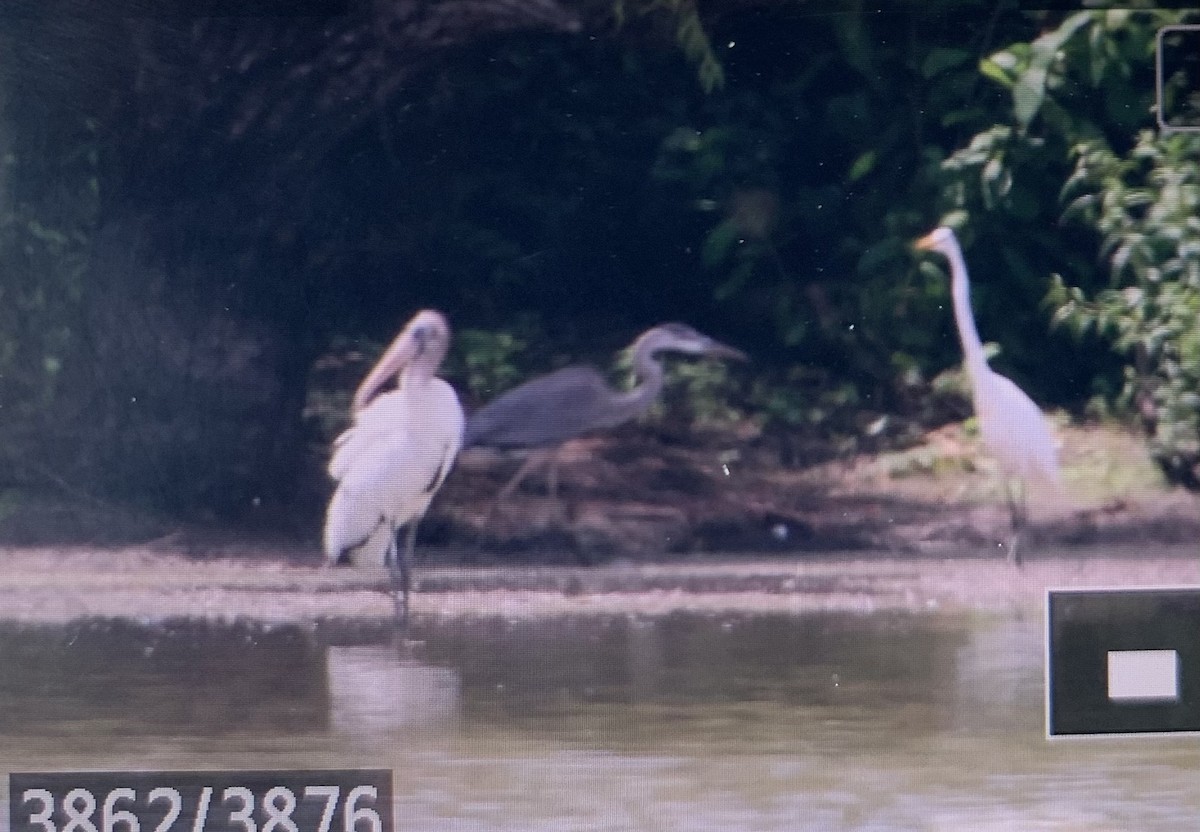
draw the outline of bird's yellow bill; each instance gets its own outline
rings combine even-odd
[[[934,248],[933,233],[931,232],[914,242],[914,247],[919,250],[931,250]]]

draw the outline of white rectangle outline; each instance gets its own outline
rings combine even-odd
[[[1200,32],[1200,24],[1174,24],[1160,27],[1156,33],[1155,64],[1156,75],[1155,82],[1155,115],[1159,131],[1165,133],[1200,132],[1200,125],[1178,126],[1171,125],[1164,120],[1163,107],[1163,61],[1162,57],[1164,36],[1171,33],[1190,31]]]
[[[1051,641],[1050,624],[1050,597],[1052,593],[1067,594],[1117,593],[1188,592],[1200,593],[1200,585],[1138,586],[1069,587],[1063,588],[1047,587],[1043,608],[1044,630],[1043,669],[1044,706],[1043,710],[1045,739],[1051,743],[1097,740],[1128,739],[1146,739],[1169,740],[1200,737],[1200,731],[1162,732],[1128,732],[1085,734],[1066,734],[1054,735],[1050,733],[1050,645]]]

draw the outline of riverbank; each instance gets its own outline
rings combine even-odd
[[[1200,584],[1200,497],[1164,486],[1140,439],[1115,429],[1061,427],[1064,489],[1058,494],[1031,494],[1032,523],[1023,546],[1026,562],[1020,569],[1007,563],[1008,515],[996,472],[964,426],[951,424],[903,451],[848,457],[808,467],[780,465],[778,449],[742,442],[673,445],[638,429],[567,446],[561,458],[559,499],[550,499],[538,475],[489,517],[494,496],[518,462],[476,452],[464,455],[422,526],[413,613],[420,618],[522,617],[599,614],[663,615],[674,611],[795,614],[817,611],[1000,610],[1040,606],[1046,587]],[[289,623],[389,618],[393,611],[383,570],[323,569],[316,530],[271,540],[236,530],[125,523],[97,508],[94,533],[67,507],[54,505],[42,528],[78,521],[80,532],[55,545],[32,545],[11,536],[0,547],[0,621],[58,623],[93,617],[124,617],[154,622],[182,616]],[[37,517],[12,515],[7,522],[33,527]]]
[[[674,440],[637,425],[566,445],[560,453],[558,497],[548,496],[545,472],[536,472],[500,507],[494,498],[522,460],[476,449],[463,453],[420,527],[419,548],[445,550],[460,563],[476,565],[550,564],[597,565],[619,559],[650,563],[703,556],[750,552],[787,556],[842,551],[885,551],[899,556],[983,554],[1005,545],[1011,535],[1008,511],[995,466],[963,424],[950,424],[899,450],[842,455],[828,461],[802,463],[775,437],[713,433]],[[1024,548],[1200,542],[1200,495],[1166,487],[1141,438],[1119,428],[1060,426],[1063,488],[1057,493],[1030,493],[1031,521]],[[0,547],[76,543],[109,546],[167,538],[190,556],[206,559],[237,548],[286,553],[290,559],[319,558],[320,527],[328,483],[280,517],[258,517],[252,510],[242,525],[184,524],[71,490],[39,494],[0,492]]]
[[[675,612],[722,614],[801,614],[815,612],[1037,612],[1048,587],[1200,585],[1200,558],[1194,546],[1083,547],[1042,552],[1020,567],[1008,565],[1002,557],[896,558],[883,553],[832,553],[800,559],[731,558],[651,565],[620,562],[597,567],[447,567],[428,562],[418,569],[412,612],[421,621],[492,618],[518,619],[589,615],[661,616]],[[151,625],[187,616],[217,622],[251,620],[265,623],[313,625],[330,621],[377,621],[389,619],[393,609],[384,570],[331,569],[293,562],[288,552],[246,551],[201,561],[160,545],[104,549],[81,547],[0,549],[0,620],[25,624],[60,624],[91,618],[125,618]]]
[[[531,476],[523,489],[491,513],[495,496],[519,462],[476,450],[463,455],[425,524],[428,543],[463,548],[474,562],[525,560],[593,564],[620,557],[649,563],[673,556],[752,551],[785,555],[850,550],[882,550],[899,555],[955,556],[963,552],[983,553],[1007,544],[1012,531],[1001,478],[976,436],[959,423],[928,433],[922,441],[902,450],[849,455],[816,465],[782,465],[779,446],[716,436],[697,446],[670,445],[634,430],[569,444],[560,455],[558,500],[547,496],[544,477]],[[1166,487],[1141,438],[1116,427],[1058,427],[1063,486],[1055,492],[1029,492],[1031,523],[1025,542],[1035,548],[1098,545],[1200,543],[1200,496]]]

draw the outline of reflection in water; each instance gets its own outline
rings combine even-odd
[[[650,620],[624,616],[600,619],[469,623],[422,633],[427,661],[457,667],[462,675],[463,712],[472,719],[520,727],[526,733],[628,752],[701,736],[729,751],[789,747],[798,737],[815,744],[877,744],[914,731],[935,729],[951,720],[956,654],[967,636],[962,627],[945,622],[938,627],[904,616],[756,616],[716,617],[681,614]],[[811,720],[829,720],[835,731],[813,739]]]
[[[1043,731],[1044,673],[1043,663],[1045,626],[1041,616],[1001,619],[983,622],[972,628],[955,657],[956,668],[954,726],[958,729]]]
[[[1200,755],[1192,742],[1168,740],[1050,744],[1043,738],[1041,621],[928,615],[674,616],[652,619],[619,616],[532,621],[481,620],[414,627],[416,645],[400,653],[384,631],[213,626],[186,622],[153,629],[103,622],[63,629],[0,628],[0,773],[31,768],[242,768],[385,767],[395,770],[400,828],[435,830],[687,829],[834,830],[1086,829],[1101,832],[1179,830],[1200,814],[1200,794],[1194,787]]]
[[[255,734],[322,730],[328,714],[321,650],[298,628],[251,625],[222,626],[182,621],[147,629],[125,621],[93,621],[64,628],[18,627],[0,629],[0,736],[77,736],[83,738],[136,735],[206,735],[234,733]]]
[[[664,668],[666,663],[666,641],[663,629],[651,620],[640,618],[628,619],[627,637],[627,661],[626,668],[630,697],[637,699],[649,699],[662,690],[665,682]]]
[[[426,665],[400,655],[397,648],[389,646],[335,646],[327,649],[326,667],[328,676],[330,725],[335,732],[364,738],[385,736],[392,731],[409,728],[435,731],[451,729],[459,713],[460,682],[457,671],[451,668]]]

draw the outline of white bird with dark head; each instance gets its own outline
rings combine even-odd
[[[949,262],[951,273],[951,290],[955,321],[963,349],[975,413],[984,445],[997,462],[1005,478],[1004,489],[1010,511],[1013,533],[1009,545],[1009,560],[1018,564],[1020,537],[1027,520],[1027,488],[1030,483],[1048,486],[1057,492],[1061,487],[1056,445],[1045,416],[1035,403],[1012,381],[989,368],[970,305],[968,274],[961,248],[953,231],[947,227],[940,227],[916,242],[917,249],[941,253]],[[1014,494],[1010,486],[1012,477],[1020,481],[1020,494]]]
[[[549,452],[552,484],[554,454],[563,443],[594,431],[613,428],[647,412],[662,390],[665,378],[658,354],[668,352],[745,360],[745,354],[680,323],[668,323],[653,327],[638,337],[631,346],[633,369],[640,383],[631,390],[623,392],[613,389],[596,369],[588,366],[572,366],[538,377],[503,394],[473,414],[468,421],[464,447],[485,446],[506,449],[526,449]],[[497,499],[498,504],[514,489],[533,466],[544,459],[535,453],[502,490]]]
[[[397,616],[402,622],[407,620],[411,562],[417,526],[452,467],[462,441],[465,417],[453,387],[434,375],[449,349],[450,329],[440,312],[423,310],[413,317],[360,384],[351,404],[352,425],[336,439],[328,471],[338,484],[329,504],[324,531],[324,551],[329,561],[389,566],[397,592]],[[397,531],[407,527],[404,551],[398,551]],[[394,390],[379,392],[392,377],[398,382]]]

